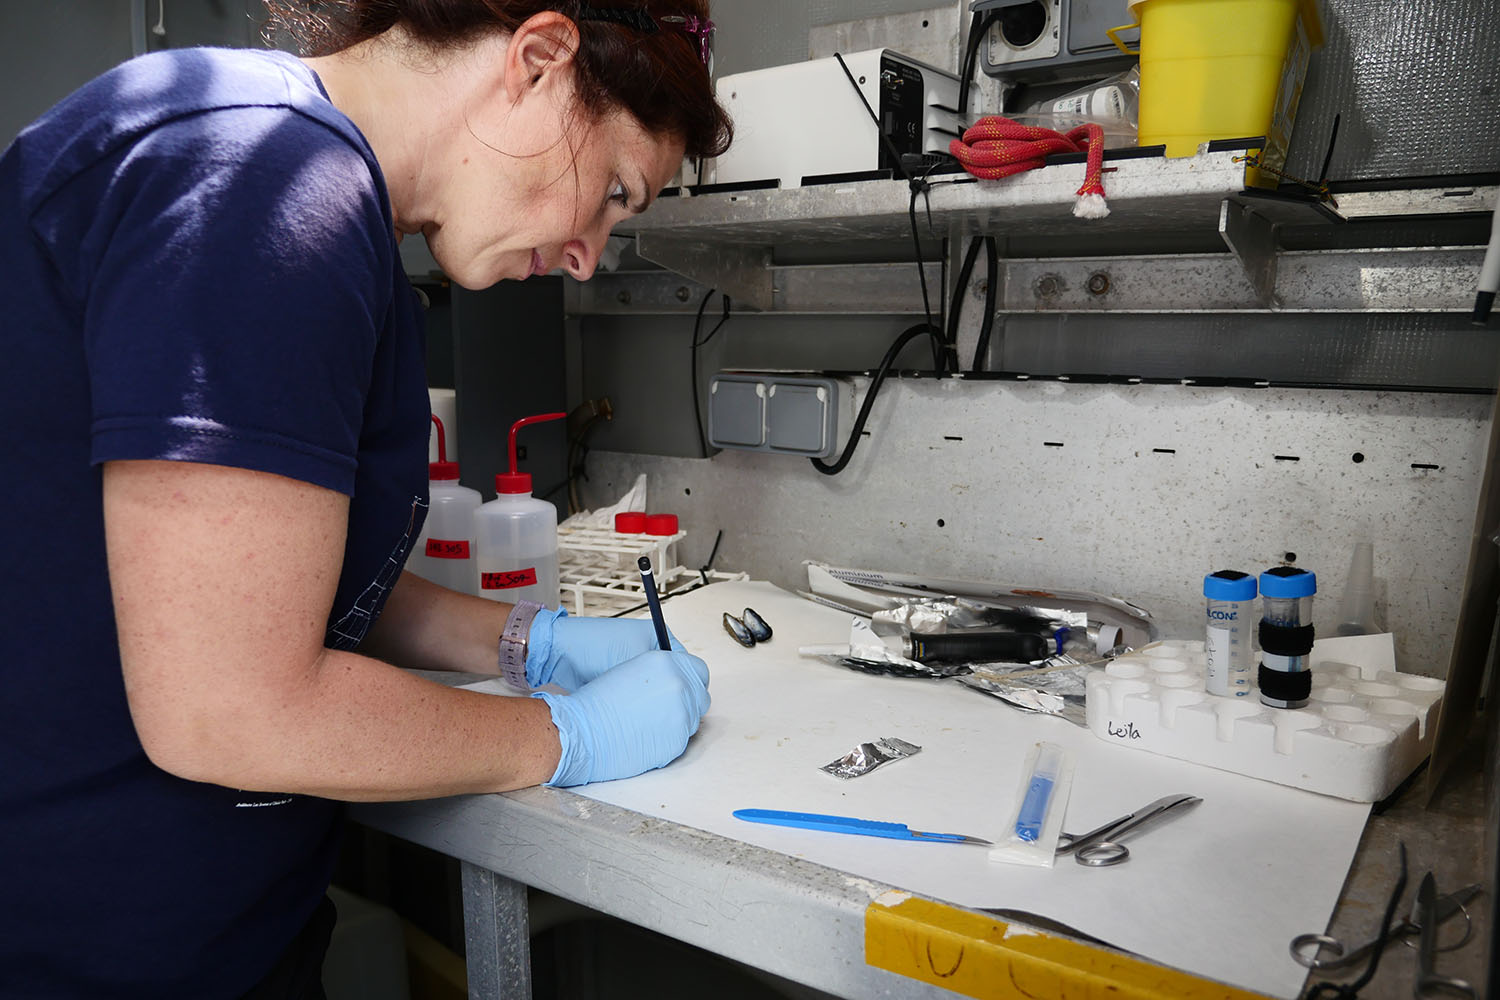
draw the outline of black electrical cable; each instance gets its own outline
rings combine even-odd
[[[924,263],[916,219],[915,208],[918,195],[925,193],[927,186],[924,178],[920,183],[914,178],[912,182],[908,214],[912,234],[924,309],[925,326],[932,327],[933,323]],[[941,337],[932,345],[933,370],[941,373],[945,368],[944,349],[946,345]]]
[[[1313,985],[1304,996],[1304,1000],[1322,1000],[1325,996],[1339,1000],[1355,1000],[1361,990],[1374,978],[1385,946],[1391,935],[1395,912],[1407,882],[1407,858],[1404,842],[1398,841],[1399,866],[1397,879],[1385,910],[1377,939],[1371,950],[1371,958],[1364,972],[1356,979],[1349,983],[1320,982]]]
[[[986,360],[996,314],[996,302],[999,280],[998,249],[995,237],[985,237],[985,245],[987,264],[984,315],[981,321],[980,331],[971,368],[975,372],[985,371],[987,367]]]
[[[976,64],[978,46],[991,26],[999,20],[1000,10],[978,13],[972,15],[968,37],[965,47],[965,52],[960,64],[960,86],[957,111],[961,117],[967,114],[968,97],[972,78]]]
[[[708,574],[711,569],[724,534],[721,528],[717,533],[713,546],[707,560],[699,569],[700,576],[703,584],[707,585],[709,582]]]
[[[950,347],[956,345],[957,333],[960,322],[964,297],[983,238],[975,235],[970,241],[958,274],[954,292],[953,306],[948,316],[945,328],[947,341]]]
[[[817,458],[810,459],[815,469],[826,475],[836,475],[844,469],[853,455],[878,392],[898,354],[909,342],[919,336],[926,335],[942,343],[944,333],[931,324],[923,322],[909,328],[896,338],[882,360],[873,377],[843,451],[835,463],[829,464]]]
[[[908,211],[909,222],[914,243],[924,308],[924,318],[928,327],[932,326],[932,314],[915,212],[916,199],[930,190],[926,177],[936,165],[929,166],[921,176],[916,175],[907,165],[908,160],[896,148],[878,116],[840,53],[835,53],[835,57],[873,124],[879,141],[883,144],[895,169],[900,171],[908,182],[911,193]],[[933,344],[933,369],[939,373],[944,370],[944,361],[940,344]],[[930,219],[930,202],[928,208]]]
[[[699,334],[706,305],[718,289],[710,289],[705,295],[698,308],[694,323],[691,347],[691,380],[694,414],[700,448],[700,457],[708,458],[706,437],[703,426],[699,389],[698,349],[707,343],[718,333],[730,316],[731,300],[727,294],[722,297],[722,315],[719,322],[708,335],[700,340]]]

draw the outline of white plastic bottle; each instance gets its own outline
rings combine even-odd
[[[473,518],[477,550],[476,581],[478,595],[492,600],[512,603],[530,599],[555,610],[560,598],[556,507],[531,495],[532,481],[530,474],[517,472],[516,433],[524,425],[567,417],[561,412],[522,418],[510,428],[508,443],[509,472],[495,475],[497,498],[480,506]]]
[[[441,419],[435,415],[431,418],[436,427],[438,460],[429,464],[429,512],[406,567],[419,576],[453,590],[470,595],[475,594],[478,580],[475,564],[474,516],[482,501],[481,493],[459,484],[459,463],[447,460],[444,430]]]

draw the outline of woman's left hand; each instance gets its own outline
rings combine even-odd
[[[527,681],[535,689],[550,683],[569,691],[575,691],[618,665],[642,653],[659,649],[653,622],[647,619],[575,617],[544,610],[534,618],[528,642]],[[671,637],[672,649],[682,652],[684,648],[675,637]]]

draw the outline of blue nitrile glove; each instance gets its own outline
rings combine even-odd
[[[685,652],[659,650],[642,653],[610,670],[569,696],[537,691],[531,697],[546,700],[561,742],[561,758],[548,786],[567,786],[627,777],[670,763],[682,753],[711,702],[707,689],[709,676],[705,661]]]
[[[526,670],[528,684],[535,689],[551,683],[570,691],[576,691],[614,667],[642,653],[659,649],[652,621],[614,618],[569,617],[564,608],[553,611],[542,609],[534,618],[528,636]],[[683,651],[683,647],[675,638],[671,638],[673,650]]]

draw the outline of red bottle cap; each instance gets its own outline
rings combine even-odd
[[[654,536],[668,536],[676,534],[679,529],[678,517],[674,514],[651,514],[646,516],[645,523],[645,533]]]
[[[635,534],[644,533],[646,529],[647,515],[643,512],[620,512],[615,515],[614,530],[618,533],[628,533]]]

